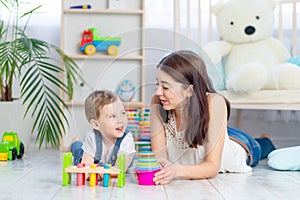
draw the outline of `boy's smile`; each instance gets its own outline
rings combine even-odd
[[[118,132],[124,133],[125,129],[124,130],[124,126],[119,126],[121,127],[117,127],[115,130]]]

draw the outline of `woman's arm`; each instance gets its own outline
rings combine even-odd
[[[153,96],[152,98],[151,105],[150,114],[151,134],[151,148],[155,155],[158,161],[158,162],[165,161],[167,158],[166,141],[166,137],[163,125],[163,120],[160,114],[160,109],[162,109],[160,102],[157,96]]]
[[[156,184],[164,184],[169,183],[172,179],[176,178],[191,179],[200,179],[211,178],[215,177],[218,173],[220,168],[221,162],[224,143],[225,134],[227,125],[227,111],[225,101],[221,96],[214,94],[209,96],[209,105],[210,119],[209,123],[208,136],[209,142],[205,145],[206,149],[206,153],[205,162],[194,165],[181,165],[170,163],[166,164],[166,165],[160,172],[156,173],[154,180]]]

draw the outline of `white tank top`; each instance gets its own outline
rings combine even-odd
[[[178,132],[176,129],[175,114],[171,110],[168,115],[168,119],[167,123],[164,123],[164,127],[166,135],[167,149],[169,161],[179,164],[198,164],[204,162],[206,151],[205,146],[201,145],[198,145],[197,148],[191,148],[187,143],[184,138],[184,131]],[[219,172],[248,172],[252,171],[252,168],[246,164],[246,151],[237,143],[229,139],[227,132],[226,132],[221,165]]]

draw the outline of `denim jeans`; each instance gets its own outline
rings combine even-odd
[[[266,158],[271,151],[275,150],[274,146],[269,138],[254,138],[248,134],[238,129],[231,127],[227,127],[228,134],[231,140],[232,140],[240,144],[246,151],[248,155],[247,164],[253,167],[257,165],[260,159],[262,159]]]
[[[71,148],[71,152],[73,156],[73,164],[76,165],[80,163],[83,155],[83,149],[81,148],[83,144],[81,141],[74,141],[76,142],[72,143]]]

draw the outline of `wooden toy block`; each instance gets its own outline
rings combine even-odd
[[[110,174],[106,173],[104,173],[103,178],[103,187],[107,187],[110,186],[111,178]],[[104,164],[104,169],[110,169],[111,168],[111,164],[106,164],[105,166]]]
[[[98,185],[97,181],[99,180],[96,178],[98,174],[108,174],[112,176],[117,176],[120,172],[119,168],[111,167],[108,169],[104,169],[104,167],[100,167],[96,165],[97,166],[92,168],[91,166],[82,166],[80,167],[76,166],[72,166],[72,155],[70,152],[71,156],[71,161],[69,157],[70,155],[67,153],[64,157],[63,167],[62,184],[64,186],[69,185],[71,182],[71,173],[76,173],[77,175],[77,180],[76,184],[79,186],[80,185],[84,185],[85,183],[85,174],[88,173],[90,174],[90,185],[92,181],[92,186]],[[95,179],[93,180],[93,176],[92,174],[96,175],[94,177]]]
[[[77,173],[77,181],[76,182],[77,186],[85,185],[85,173]],[[78,168],[82,168],[86,166],[85,165],[84,163],[81,163],[77,165]]]
[[[63,162],[62,179],[62,185],[65,186],[71,183],[71,174],[68,173],[64,170],[67,168],[71,166],[72,166],[72,153],[70,152],[63,154]]]
[[[95,168],[91,168],[86,166],[86,167],[81,168],[77,168],[77,166],[71,166],[66,168],[65,167],[65,172],[70,173],[94,173],[103,174],[105,173],[117,175],[120,173],[120,170],[114,167],[112,167],[109,169],[104,169],[104,168],[99,166]]]
[[[122,154],[118,156],[118,168],[120,169],[120,173],[118,175],[118,187],[123,187],[125,186],[126,178],[126,155],[124,154]]]
[[[97,173],[92,172],[91,174],[90,172],[90,182],[89,182],[91,187],[97,185],[98,185],[98,180]],[[93,169],[97,168],[98,165],[97,164],[93,164],[89,167]]]
[[[111,166],[111,164],[107,164],[103,167],[98,166],[97,164],[93,164],[90,166],[85,166],[85,164],[81,163],[76,166],[72,166],[72,154],[73,153],[69,152],[63,155],[63,162],[62,181],[62,185],[65,186],[69,184],[71,184],[71,173],[76,173],[77,175],[76,185],[78,186],[86,184],[85,183],[85,175],[87,172],[90,176],[90,186],[94,186],[98,185],[98,177],[97,179],[98,174],[102,174],[104,175],[103,186],[107,187],[111,185],[111,178],[118,178],[118,187],[122,187],[125,186],[126,176],[126,155],[124,154],[118,156],[118,168],[114,167]]]

